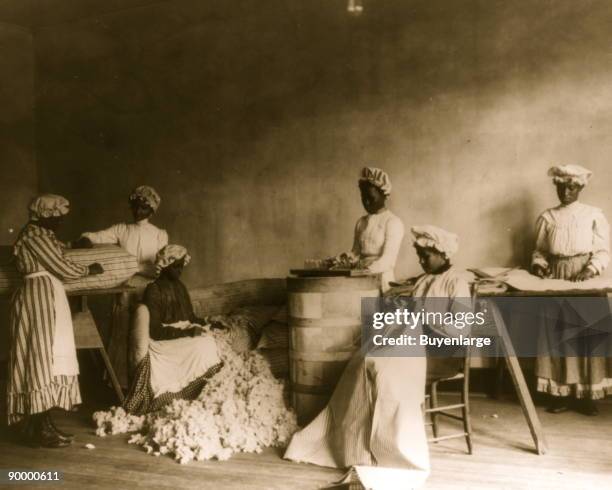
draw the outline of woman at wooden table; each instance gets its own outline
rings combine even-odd
[[[584,281],[599,275],[608,265],[610,259],[609,224],[601,210],[578,201],[579,195],[590,179],[592,172],[578,165],[553,166],[549,171],[557,190],[560,204],[543,212],[536,222],[536,244],[532,260],[532,272],[540,277],[578,281]],[[599,412],[594,401],[612,393],[612,373],[605,357],[550,356],[551,349],[563,345],[564,324],[581,324],[580,314],[571,308],[559,307],[543,316],[544,323],[539,333],[538,348],[541,353],[536,362],[537,390],[553,396],[548,412],[559,413],[568,410],[569,396],[578,399],[580,411],[588,415],[595,415]],[[585,337],[579,342],[588,343],[589,339]],[[602,306],[608,306],[604,299]]]
[[[20,232],[13,250],[17,268],[24,277],[23,283],[15,292],[12,298],[10,320],[10,352],[8,370],[7,409],[9,425],[23,421],[21,436],[33,445],[51,448],[63,447],[70,444],[73,436],[58,429],[52,420],[50,410],[56,406],[68,410],[81,402],[78,380],[79,368],[76,355],[72,318],[65,291],[61,280],[78,278],[103,272],[102,266],[96,263],[86,266],[76,264],[64,256],[65,245],[57,240],[55,233],[69,210],[69,202],[63,197],[45,193],[33,200],[29,208],[30,221]]]
[[[384,347],[382,351],[365,356],[359,351],[350,360],[341,377],[327,406],[311,423],[293,436],[284,456],[290,460],[337,468],[347,468],[353,466],[367,466],[374,479],[382,481],[392,477],[397,488],[413,488],[423,482],[429,472],[429,455],[422,408],[424,400],[427,362],[424,347],[419,351],[420,355],[409,356],[396,352],[397,357],[384,357]],[[469,287],[451,266],[450,258],[457,249],[457,236],[434,226],[413,227],[414,244],[424,273],[415,283],[414,298],[421,302],[433,298],[447,298],[446,311],[465,310],[460,298],[469,298]]]
[[[138,339],[139,348],[135,350],[134,354],[138,360],[138,366],[129,392],[124,403],[126,410],[135,414],[144,414],[158,409],[175,398],[192,399],[196,398],[208,379],[219,370],[221,363],[213,336],[204,329],[205,321],[196,317],[187,289],[180,279],[183,269],[190,261],[190,257],[185,248],[179,245],[167,245],[158,253],[155,265],[158,276],[156,280],[147,286],[142,303],[135,312],[133,333]]]
[[[100,231],[83,233],[81,237],[73,246],[78,247],[89,247],[93,244],[118,244],[129,253],[137,257],[143,275],[150,277],[155,277],[154,264],[157,252],[168,244],[168,235],[166,231],[155,226],[149,221],[159,207],[161,199],[158,193],[150,186],[143,185],[134,189],[128,198],[133,218],[133,223],[120,223]]]
[[[335,262],[350,262],[360,269],[368,270],[369,272],[382,274],[382,290],[386,291],[389,287],[389,282],[394,281],[394,269],[404,234],[404,226],[400,219],[386,207],[388,197],[390,196],[392,187],[390,179],[386,172],[378,168],[370,167],[364,167],[359,177],[359,187],[363,206],[367,213],[358,220],[355,227],[353,246],[351,252],[342,254],[330,261]]]
[[[101,231],[83,233],[80,239],[73,244],[74,248],[83,247],[90,247],[94,244],[118,244],[129,253],[136,256],[141,269],[140,273],[130,280],[129,285],[135,288],[134,294],[130,294],[126,305],[118,302],[114,305],[113,320],[113,327],[110,332],[108,343],[108,353],[121,386],[127,387],[129,374],[136,367],[131,361],[133,354],[131,353],[129,328],[131,315],[137,303],[141,298],[147,284],[152,281],[155,276],[155,261],[158,251],[168,244],[168,235],[166,231],[155,226],[149,220],[158,209],[161,201],[159,194],[151,186],[141,185],[133,190],[129,197],[129,202],[133,218],[133,223],[119,223]]]

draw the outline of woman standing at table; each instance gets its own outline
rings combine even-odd
[[[155,275],[154,264],[157,252],[168,244],[168,235],[166,231],[155,226],[149,221],[160,205],[161,199],[158,193],[150,186],[143,185],[134,189],[129,198],[129,202],[134,221],[133,223],[119,223],[101,231],[83,233],[80,239],[74,243],[75,247],[89,247],[93,244],[118,244],[129,253],[137,257],[143,275],[153,278]]]
[[[387,200],[391,193],[391,182],[388,175],[382,169],[371,167],[364,167],[360,175],[359,184],[362,204],[368,214],[358,220],[355,227],[353,246],[351,252],[342,254],[331,261],[349,261],[357,264],[357,268],[366,270],[373,273],[382,273],[382,288],[385,292],[389,287],[389,282],[394,281],[394,269],[404,234],[404,226],[400,219],[386,207]]]
[[[117,303],[114,307],[113,324],[108,344],[108,353],[119,381],[122,387],[128,387],[128,376],[130,369],[136,367],[130,362],[133,355],[130,345],[131,337],[129,333],[131,312],[142,295],[146,286],[155,278],[155,261],[157,253],[168,244],[168,235],[166,231],[155,226],[149,221],[159,207],[161,199],[158,193],[151,186],[141,185],[133,190],[129,197],[129,203],[133,217],[133,223],[119,223],[101,231],[83,233],[80,239],[74,243],[73,247],[90,247],[94,244],[118,244],[129,253],[137,257],[141,273],[136,275],[129,281],[129,285],[136,288],[135,292],[129,296],[128,304]]]
[[[543,212],[536,222],[536,245],[532,260],[532,272],[540,277],[578,281],[588,280],[602,273],[610,261],[609,224],[601,210],[578,201],[579,194],[588,182],[593,172],[577,165],[554,166],[548,172],[556,186],[560,204]],[[564,324],[584,324],[579,312],[569,307],[561,307],[544,316],[545,325],[540,330],[538,345],[541,353],[536,362],[537,389],[554,397],[548,412],[559,413],[568,410],[568,401],[570,396],[578,398],[580,411],[589,415],[596,415],[598,411],[594,400],[603,398],[612,392],[612,372],[606,367],[606,358],[591,356],[587,351],[587,357],[568,356],[564,357],[550,356],[551,350],[564,345]],[[579,338],[581,348],[588,349],[588,337]]]
[[[11,304],[10,327],[11,337],[7,396],[9,425],[24,420],[22,436],[35,445],[52,448],[64,447],[70,443],[72,436],[59,430],[52,421],[50,411],[54,406],[69,410],[81,401],[78,379],[79,373],[71,314],[64,288],[60,279],[74,279],[103,272],[101,264],[92,264],[88,267],[74,263],[64,256],[65,245],[57,240],[55,233],[69,210],[69,202],[61,196],[46,194],[35,198],[29,207],[30,220],[20,233],[13,250],[18,270],[24,277],[23,283],[13,296]]]

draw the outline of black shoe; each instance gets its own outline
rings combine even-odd
[[[47,413],[46,418],[46,422],[54,432],[55,432],[62,438],[71,441],[75,438],[74,434],[71,434],[61,430],[57,427],[52,418],[50,412],[45,412]]]
[[[52,429],[49,424],[45,423],[43,420],[38,431],[37,436],[34,440],[35,444],[39,447],[50,448],[61,448],[69,446],[71,444],[71,440],[65,439],[63,438]]]
[[[546,411],[549,413],[556,414],[567,412],[569,409],[568,397],[553,397],[552,402]]]
[[[582,399],[584,400],[579,400],[578,411],[583,414],[589,416],[598,416],[599,412],[598,408],[594,400],[586,399]]]

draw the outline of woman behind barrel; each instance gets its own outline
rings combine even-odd
[[[424,399],[427,362],[423,348],[420,356],[408,357],[396,352],[397,357],[364,356],[360,351],[353,356],[343,373],[326,408],[306,427],[294,435],[284,457],[299,462],[305,462],[327,467],[344,468],[355,466],[370,466],[374,477],[382,481],[391,474],[398,488],[413,488],[424,481],[429,471],[429,456],[422,409]],[[420,299],[433,298],[448,298],[448,311],[454,311],[457,306],[454,299],[469,296],[469,287],[450,266],[450,258],[457,248],[457,236],[438,228],[429,226],[413,228],[414,241],[424,273],[416,282],[416,294]]]
[[[404,234],[404,226],[400,219],[386,207],[387,200],[391,193],[391,182],[387,173],[380,169],[372,167],[364,167],[360,175],[359,184],[362,204],[367,213],[358,220],[355,227],[353,246],[351,252],[342,254],[330,260],[337,263],[349,262],[356,265],[360,269],[364,269],[374,273],[382,273],[382,288],[385,292],[389,286],[389,282],[394,280],[394,269]]]
[[[577,165],[554,166],[548,172],[556,186],[560,204],[543,212],[536,222],[536,245],[532,260],[532,272],[540,277],[578,281],[588,280],[602,273],[610,261],[609,224],[601,210],[578,201],[579,194],[588,182],[593,172]],[[599,412],[594,401],[612,393],[612,374],[604,357],[596,357],[589,353],[589,344],[592,340],[601,341],[601,336],[591,337],[583,336],[578,342],[578,354],[563,357],[551,354],[553,348],[558,352],[567,346],[568,332],[564,325],[575,326],[583,323],[579,310],[581,305],[577,302],[570,307],[549,307],[546,314],[542,316],[543,322],[538,341],[540,355],[536,362],[537,390],[551,395],[552,401],[549,412],[558,414],[567,410],[570,396],[579,399],[579,410],[588,415],[595,415]],[[600,306],[607,308],[607,303],[604,299]],[[580,351],[587,354],[580,356]]]
[[[81,401],[78,379],[79,373],[71,314],[64,288],[60,280],[73,279],[104,272],[100,264],[92,264],[88,267],[74,263],[64,256],[65,245],[57,240],[55,233],[69,210],[69,202],[61,196],[46,194],[35,198],[30,206],[30,221],[21,231],[13,250],[18,270],[24,277],[23,283],[16,291],[11,302],[10,329],[11,336],[7,396],[9,425],[23,420],[21,436],[33,445],[54,448],[67,446],[73,437],[58,429],[51,418],[50,411],[54,406],[69,410]]]

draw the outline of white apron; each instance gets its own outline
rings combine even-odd
[[[79,368],[77,359],[71,311],[63,284],[53,275],[45,271],[38,272],[26,275],[25,278],[41,277],[44,276],[49,277],[53,288],[55,320],[54,331],[52,334],[53,341],[52,352],[53,353],[52,372],[53,376],[66,375],[72,376],[79,374]]]
[[[204,375],[212,367],[220,362],[215,341],[212,336],[200,336],[198,337],[185,337],[171,340],[159,341],[150,341],[148,350],[150,358],[151,370],[150,379],[151,387],[155,398],[165,393],[175,393],[180,391],[198,378]]]

